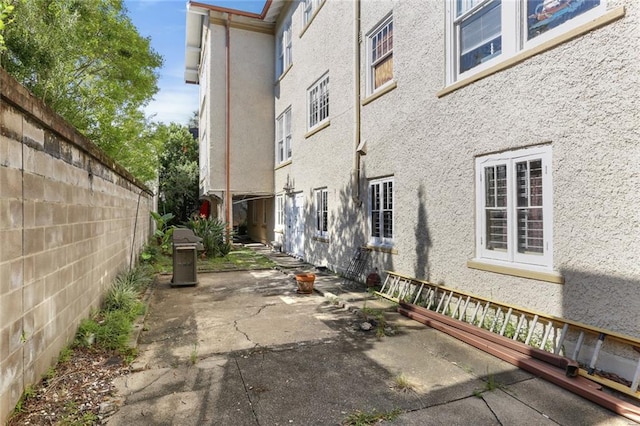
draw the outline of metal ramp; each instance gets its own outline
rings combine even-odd
[[[576,361],[580,366],[578,374],[590,380],[640,400],[639,384],[640,380],[640,339],[574,321],[553,316],[480,297],[461,291],[405,276],[391,271],[386,271],[386,277],[380,291],[375,294],[398,303],[406,303],[422,307],[445,316],[525,344],[533,348]],[[605,345],[610,345],[613,352],[628,359],[638,359],[632,381],[621,378],[598,367],[598,363],[602,350]]]
[[[363,281],[363,273],[370,253],[370,249],[363,247],[358,247],[351,259],[348,267],[344,275],[345,279],[353,281]]]

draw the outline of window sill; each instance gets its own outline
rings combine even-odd
[[[275,230],[274,228],[274,233],[277,234],[284,234],[284,229],[282,228],[276,228]]]
[[[470,268],[507,275],[509,275],[558,284],[564,284],[564,277],[559,273],[555,271],[538,269],[534,267],[530,269],[526,269],[478,259],[467,260],[467,267]]]
[[[389,92],[393,90],[397,87],[397,82],[394,80],[382,88],[372,94],[361,101],[361,105],[364,106],[370,103]]]
[[[304,136],[305,140],[306,139],[326,128],[330,126],[330,120],[327,120],[312,129],[307,132]]]
[[[317,235],[312,237],[312,240],[324,243],[329,243],[329,238],[324,236],[319,236]]]
[[[376,252],[379,252],[393,254],[398,254],[398,251],[392,247],[388,246],[377,246],[369,244],[366,244],[366,249]]]
[[[316,10],[313,13],[311,17],[308,21],[304,26],[300,33],[299,37],[300,39],[307,30],[313,21],[320,10],[324,5],[326,1],[327,0],[323,0],[318,6]]]
[[[286,75],[292,67],[293,65],[292,63],[287,66],[287,67],[280,75],[275,82],[274,85],[278,85],[281,81]]]
[[[285,167],[291,164],[292,162],[292,160],[290,159],[277,165],[276,166],[274,169],[275,170],[277,170]]]
[[[483,71],[464,79],[460,80],[441,90],[436,93],[437,98],[445,96],[457,90],[496,73],[514,66],[525,60],[537,55],[545,51],[550,50],[562,44],[596,29],[608,24],[625,16],[625,10],[624,6],[620,6],[591,21],[579,26],[568,32],[528,50],[521,52],[510,58]]]

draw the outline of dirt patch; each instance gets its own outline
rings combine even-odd
[[[73,351],[68,359],[58,364],[53,371],[38,384],[25,392],[25,397],[18,405],[15,413],[8,422],[8,426],[56,424],[94,424],[99,423],[115,411],[121,403],[115,396],[113,380],[117,377],[129,374],[130,370],[121,357],[112,351],[101,351],[93,349],[78,348]]]

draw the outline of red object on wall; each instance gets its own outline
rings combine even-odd
[[[200,207],[199,214],[201,217],[208,218],[210,213],[210,205],[209,201],[205,200],[204,200],[201,205]]]

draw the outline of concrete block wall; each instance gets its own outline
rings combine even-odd
[[[103,294],[114,277],[134,260],[148,238],[151,227],[148,215],[153,202],[150,191],[20,85],[0,68],[0,374],[0,422],[6,421],[25,388],[34,383],[55,363],[61,350],[72,341],[79,322],[88,316],[91,309],[99,307]]]

